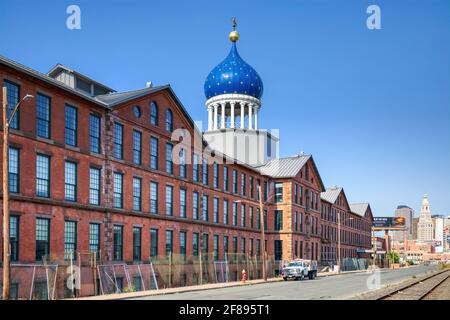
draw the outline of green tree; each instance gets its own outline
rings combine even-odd
[[[399,263],[400,259],[400,258],[397,252],[391,250],[388,254],[388,258],[391,263]]]

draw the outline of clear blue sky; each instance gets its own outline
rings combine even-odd
[[[376,216],[391,215],[398,204],[406,204],[418,211],[422,195],[428,192],[434,214],[450,214],[450,1],[446,0],[349,0],[215,1],[209,0],[189,1],[85,0],[25,1],[2,1],[0,8],[0,54],[43,72],[60,62],[120,91],[144,87],[148,80],[158,85],[170,83],[195,120],[208,120],[204,105],[203,82],[208,72],[227,55],[230,47],[228,36],[231,16],[237,16],[241,37],[238,47],[242,57],[256,69],[264,81],[265,89],[260,120],[261,128],[280,128],[282,156],[303,152],[313,154],[325,184],[343,186],[350,202],[370,202]],[[80,5],[82,13],[82,28],[79,32],[66,29],[66,7],[71,4]],[[371,31],[366,28],[366,9],[370,3],[380,5],[382,15],[382,30]]]

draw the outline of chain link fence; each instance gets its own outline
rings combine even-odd
[[[224,283],[242,280],[242,271],[246,270],[246,280],[262,279],[263,275],[263,263],[261,257],[247,254],[227,254],[225,259],[219,260],[212,253],[189,256],[177,254],[170,254],[166,256],[153,257],[148,261],[131,262],[103,261],[99,252],[76,252],[43,256],[42,262],[26,264],[10,263],[10,299],[43,300],[52,300],[127,292],[132,292],[208,284],[213,283]],[[267,278],[279,276],[284,262],[275,260],[273,256],[267,256],[266,261]],[[2,287],[2,279],[0,279],[0,287]]]

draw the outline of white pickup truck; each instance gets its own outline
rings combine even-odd
[[[283,278],[286,282],[288,279],[301,280],[307,277],[312,280],[317,276],[317,261],[313,260],[309,260],[297,259],[299,260],[294,260],[290,262],[283,268],[282,273]]]

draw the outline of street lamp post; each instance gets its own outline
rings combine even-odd
[[[19,107],[22,102],[33,97],[34,96],[28,94],[20,101],[17,104],[13,109],[9,119],[8,118],[8,111],[7,88],[3,86],[3,294],[3,300],[9,300],[10,296],[10,227],[9,200],[9,167],[8,169],[9,144],[8,140],[9,136],[9,127],[12,120]]]
[[[339,212],[337,216],[338,220],[338,274],[342,273],[341,272],[341,225],[340,214]],[[351,217],[349,218],[344,220],[343,222],[345,223],[345,221],[349,220],[353,220],[353,218]]]

